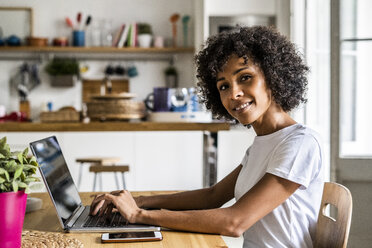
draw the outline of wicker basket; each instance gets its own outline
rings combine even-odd
[[[145,117],[146,111],[145,106],[143,102],[136,102],[131,100],[125,99],[106,99],[102,100],[94,100],[87,103],[87,112],[88,116],[92,119],[105,120],[121,120],[140,119]]]
[[[40,117],[41,122],[79,122],[80,120],[80,113],[74,110],[58,110],[60,111],[46,112],[41,112]]]

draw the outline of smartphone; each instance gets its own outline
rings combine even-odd
[[[161,241],[162,239],[162,235],[160,231],[147,231],[145,232],[134,232],[114,233],[106,233],[102,234],[101,238],[101,242],[104,243],[125,242],[132,242],[153,241]]]

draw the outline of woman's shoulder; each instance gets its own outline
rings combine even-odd
[[[319,146],[321,143],[321,138],[319,133],[313,129],[302,124],[298,123],[299,124],[295,124],[295,127],[292,132],[290,132],[285,140],[289,140],[287,141],[294,140],[301,140],[304,142],[313,142],[318,143]]]
[[[316,131],[302,124],[296,124],[292,131],[288,133],[286,137],[281,140],[276,146],[275,151],[281,153],[291,153],[295,154],[302,153],[308,153],[313,154],[318,153],[321,157],[322,149],[322,144],[320,136]]]

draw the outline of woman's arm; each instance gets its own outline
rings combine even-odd
[[[240,164],[239,166],[223,179],[215,185],[208,188],[171,194],[148,196],[142,196],[134,198],[135,201],[138,207],[143,208],[159,208],[177,210],[200,209],[218,208],[234,197],[234,190],[236,181],[242,167]],[[104,200],[98,196],[92,201],[90,213],[94,216],[100,210],[104,203]],[[115,191],[111,194],[117,194],[121,191]]]
[[[230,236],[238,237],[247,229],[282,203],[292,194],[297,190],[300,185],[285,179],[266,173],[258,183],[232,206],[227,208],[223,208],[203,210],[181,211],[157,210],[146,210],[138,208],[134,200],[128,191],[124,191],[117,195],[107,194],[100,197],[106,201],[102,208],[104,213],[107,209],[110,213],[113,204],[130,223],[141,223],[160,226],[173,229],[188,231],[208,233],[215,233]]]
[[[222,180],[213,186],[208,188],[196,190],[164,195],[144,196],[136,197],[135,200],[138,206],[144,208],[159,208],[176,210],[205,209],[217,208],[221,206],[225,203],[230,200],[234,197],[234,192],[236,181],[242,167],[240,164],[236,169],[235,169],[228,175]]]

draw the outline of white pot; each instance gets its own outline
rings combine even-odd
[[[147,48],[151,46],[152,36],[153,35],[147,34],[139,34],[138,37],[139,46],[145,48]]]

